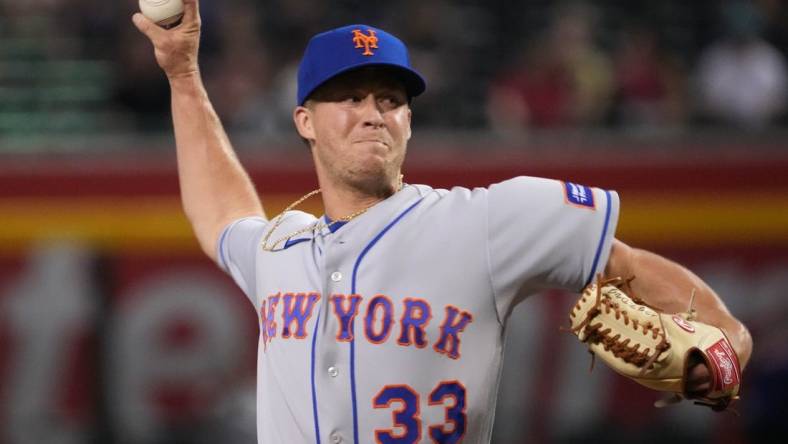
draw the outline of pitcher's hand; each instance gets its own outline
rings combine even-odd
[[[183,0],[184,12],[181,24],[170,29],[163,29],[139,12],[133,15],[132,20],[135,26],[150,39],[154,47],[156,61],[163,70],[169,79],[192,75],[199,72],[198,61],[198,56],[201,22],[199,12],[199,0]]]

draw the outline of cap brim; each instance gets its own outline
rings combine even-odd
[[[336,72],[319,83],[308,93],[299,105],[303,105],[316,91],[331,80],[339,76],[362,68],[371,67],[381,67],[389,69],[393,75],[399,79],[405,87],[409,99],[417,96],[423,93],[426,88],[426,83],[423,77],[415,70],[398,64],[382,62],[373,61],[361,63],[347,67]]]

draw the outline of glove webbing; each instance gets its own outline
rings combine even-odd
[[[619,287],[626,285],[629,289],[629,294],[632,294],[630,283],[634,278],[624,279],[619,277],[606,280],[602,280],[600,273],[597,277],[596,298],[594,306],[589,310],[585,319],[576,327],[570,330],[575,333],[584,328],[585,338],[582,342],[601,343],[606,351],[610,351],[617,357],[626,362],[641,368],[640,376],[644,374],[647,369],[651,368],[658,357],[666,350],[670,348],[670,344],[666,338],[661,316],[658,316],[661,329],[657,328],[650,322],[638,326],[638,319],[631,319],[635,330],[642,328],[644,335],[651,333],[654,340],[661,336],[661,340],[655,347],[654,353],[649,356],[649,348],[639,351],[640,344],[629,347],[630,338],[619,343],[620,333],[610,337],[611,328],[602,329],[602,322],[591,326],[591,321],[602,312],[600,305],[604,306],[605,314],[609,314],[612,310],[617,320],[623,316],[625,325],[629,325],[630,319],[625,311],[620,309],[619,303],[612,302],[609,298],[601,298],[602,288],[610,284]],[[653,308],[640,299],[632,296],[633,301]],[[590,370],[593,370],[595,355],[591,351],[592,359]]]

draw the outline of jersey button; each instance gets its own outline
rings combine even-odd
[[[328,368],[328,374],[332,377],[337,377],[338,375],[338,370],[336,367],[332,366]]]
[[[338,271],[336,271],[332,273],[330,277],[332,281],[337,282],[339,282],[342,278],[342,273]]]
[[[335,444],[338,444],[342,442],[342,437],[341,435],[337,433],[333,433],[330,438],[331,438],[331,442]]]

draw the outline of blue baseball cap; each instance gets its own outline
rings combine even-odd
[[[384,31],[367,25],[357,24],[342,27],[315,35],[308,43],[298,71],[298,81],[297,104],[302,106],[313,91],[336,76],[358,68],[369,66],[380,66],[391,68],[393,73],[403,81],[409,98],[417,96],[425,91],[426,84],[422,76],[411,67],[407,48],[400,39]]]

